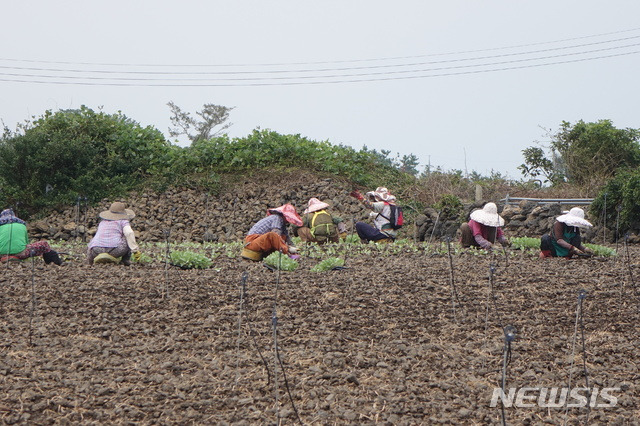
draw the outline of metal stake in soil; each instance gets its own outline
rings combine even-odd
[[[510,325],[508,325],[503,329],[504,333],[503,360],[502,376],[501,385],[503,393],[505,395],[506,385],[506,377],[507,367],[511,359],[512,352],[511,349],[511,344],[515,339],[517,335],[517,331],[515,327]],[[501,408],[501,413],[502,425],[506,426],[506,420],[504,406],[504,401],[502,401]]]
[[[36,307],[36,303],[35,280],[35,253],[32,249],[31,254],[32,267],[31,282],[31,287],[32,293],[30,313],[29,324],[29,346],[32,346],[32,333],[33,335],[32,328],[33,320]]]
[[[168,269],[170,254],[170,229],[163,230],[166,244],[165,253],[164,279],[164,287],[162,290],[162,300],[166,297],[168,298]]]
[[[278,266],[276,274],[276,282],[274,298],[274,303],[272,315],[272,327],[274,347],[274,398],[277,420],[277,424],[280,424],[280,416],[278,396],[278,360],[277,353],[278,349],[277,334],[277,303],[281,265],[282,252],[279,251],[278,262]]]
[[[241,280],[240,297],[238,316],[238,335],[236,351],[236,376],[235,380],[234,389],[237,385],[239,380],[239,357],[240,347],[241,333],[242,317],[244,309],[244,298],[246,290],[246,283],[248,276],[247,271],[243,272]]]
[[[457,292],[455,287],[455,283],[453,266],[453,262],[452,258],[450,241],[452,237],[448,236],[446,238],[448,251],[448,255],[450,267],[450,281],[452,296],[452,305],[454,321],[457,323],[456,306],[456,301],[459,302]]]
[[[573,372],[573,368],[575,357],[575,344],[577,336],[578,324],[580,321],[581,327],[583,354],[583,368],[588,395],[586,400],[590,400],[591,394],[589,388],[588,373],[586,367],[586,351],[584,337],[583,312],[582,306],[587,294],[586,290],[580,289],[578,297],[578,304],[576,310],[576,315],[572,345],[571,361],[569,375],[568,386],[568,392],[571,392],[571,388]],[[565,401],[565,408],[563,424],[566,426],[569,406],[567,398]],[[586,420],[588,421],[590,407],[588,407],[587,416]]]
[[[615,244],[616,242],[616,253],[618,252],[619,232],[619,222],[620,212],[622,208],[621,204],[620,206],[619,204],[616,209],[617,210],[616,223]]]

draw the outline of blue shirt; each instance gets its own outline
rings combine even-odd
[[[260,235],[266,234],[274,229],[278,229],[281,233],[283,235],[288,239],[288,233],[286,225],[287,223],[281,215],[277,214],[272,214],[262,219],[252,226],[247,235],[259,234]]]

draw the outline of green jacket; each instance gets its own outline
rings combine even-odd
[[[0,225],[0,256],[16,254],[24,251],[29,241],[26,225],[19,223],[8,223],[10,224]]]

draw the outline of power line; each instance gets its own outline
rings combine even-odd
[[[146,84],[134,83],[111,83],[107,82],[101,83],[93,82],[71,81],[53,81],[12,79],[0,78],[0,81],[8,82],[27,83],[68,85],[101,86],[140,87],[241,87],[274,86],[311,85],[353,83],[384,81],[418,79],[453,76],[515,70],[581,62],[633,55],[640,53],[640,51],[629,52],[585,58],[536,64],[480,70],[467,71],[426,75],[386,77],[381,77],[362,79],[315,81],[283,82],[263,82],[231,84],[211,84],[213,83],[199,84],[185,83],[179,84],[157,83]]]
[[[636,39],[640,38],[640,35],[630,37],[573,45],[552,48],[485,56],[435,61],[405,63],[403,64],[390,64],[335,68],[325,68],[290,70],[243,71],[200,71],[196,72],[188,71],[132,71],[98,70],[66,69],[55,68],[23,67],[0,65],[0,69],[7,69],[27,71],[42,71],[76,73],[114,74],[173,75],[222,75],[267,74],[307,73],[318,72],[345,71],[376,69],[384,69],[402,67],[406,67],[474,61],[542,53],[586,47]],[[636,43],[631,45],[611,47],[607,49],[615,49],[636,46]],[[601,50],[593,50],[579,53],[588,53],[600,51]],[[12,74],[2,74],[5,75],[14,75]],[[570,53],[566,55],[576,54]]]
[[[482,49],[456,51],[450,52],[416,55],[345,60],[321,61],[291,62],[267,63],[249,63],[227,64],[157,64],[123,63],[85,62],[37,60],[9,58],[0,58],[0,61],[50,64],[73,65],[114,66],[147,67],[239,67],[272,66],[307,65],[322,64],[354,63],[422,58],[426,57],[443,56],[494,51],[559,43],[565,42],[632,32],[640,30],[640,27],[629,29],[583,36],[547,41]]]

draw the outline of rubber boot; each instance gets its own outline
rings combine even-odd
[[[53,250],[50,251],[43,254],[43,258],[46,264],[48,264],[53,263],[57,265],[61,265],[62,261],[57,252]]]

